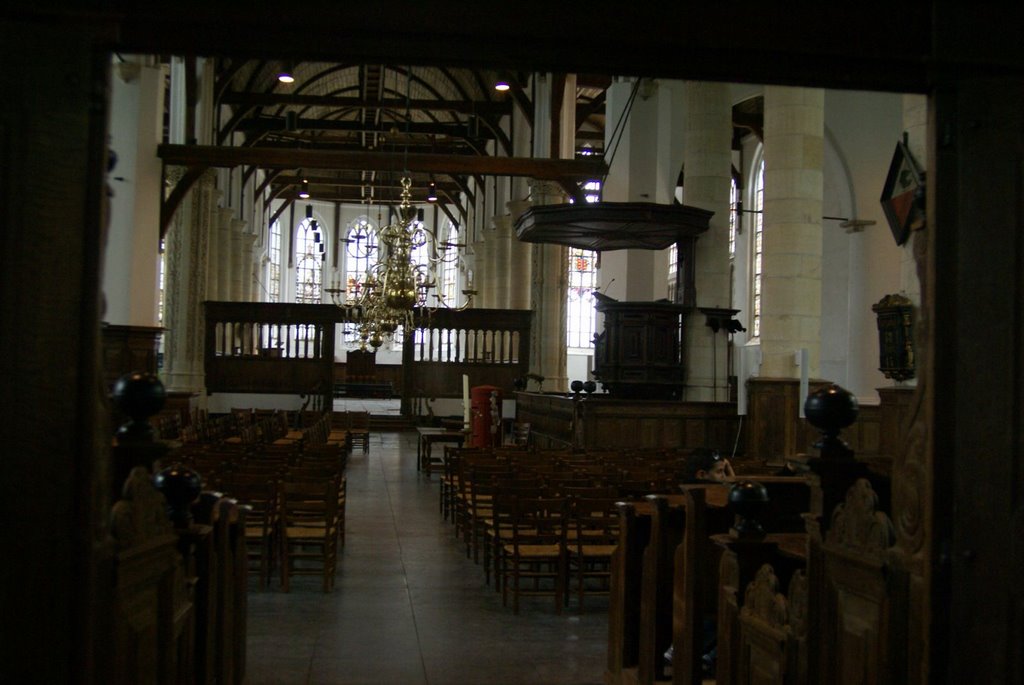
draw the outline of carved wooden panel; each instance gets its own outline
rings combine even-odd
[[[860,478],[849,490],[845,501],[836,508],[822,548],[824,595],[821,609],[822,623],[821,660],[822,676],[837,683],[889,682],[892,666],[891,660],[899,656],[890,652],[890,631],[889,620],[891,605],[885,554],[895,540],[894,530],[888,516],[878,509],[878,498],[868,481]]]

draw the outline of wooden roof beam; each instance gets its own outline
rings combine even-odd
[[[254,165],[266,168],[282,169],[299,168],[308,170],[331,169],[393,171],[397,170],[452,175],[517,176],[560,181],[564,179],[589,180],[606,177],[608,168],[602,159],[561,159],[456,155],[370,151],[331,151],[291,149],[160,144],[158,148],[158,155],[166,165],[196,166],[231,168],[241,165]]]

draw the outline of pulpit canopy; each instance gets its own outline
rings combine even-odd
[[[642,249],[661,250],[683,240],[694,239],[709,228],[709,222],[713,212],[680,204],[630,203],[601,202],[597,203],[562,204],[533,206],[524,212],[515,224],[516,235],[522,242],[551,243],[601,252],[622,249]]]

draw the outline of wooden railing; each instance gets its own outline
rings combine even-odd
[[[322,408],[331,408],[335,369],[334,354],[337,324],[349,321],[346,310],[330,305],[258,303],[206,302],[205,369],[207,392],[314,394]],[[502,388],[508,398],[512,396],[515,378],[528,373],[531,311],[481,309],[455,310],[438,309],[416,311],[416,332],[404,337],[401,388],[403,414],[411,413],[412,397],[461,397],[463,373],[469,376],[470,385],[492,385]]]
[[[467,375],[471,386],[486,384],[502,388],[506,397],[511,397],[514,390],[514,378],[526,375],[529,368],[529,343],[532,312],[515,310],[471,309],[462,311],[438,309],[423,313],[418,322],[419,327],[415,336],[407,340],[403,349],[403,414],[412,397],[461,397],[463,374]]]

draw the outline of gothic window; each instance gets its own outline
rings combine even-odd
[[[736,248],[736,237],[738,232],[739,220],[739,184],[737,176],[734,173],[731,179],[729,209],[729,255],[730,259],[735,258]]]
[[[756,171],[753,176],[752,199],[753,221],[751,259],[752,306],[751,336],[756,339],[760,334],[762,306],[763,250],[763,218],[765,163],[762,155],[756,167]]]
[[[345,236],[344,270],[345,274],[345,298],[350,304],[356,302],[361,294],[367,273],[377,264],[378,258],[377,230],[366,217],[360,217],[351,223]],[[359,341],[359,335],[355,325],[346,324],[343,328],[343,338],[346,343],[354,343]]]
[[[593,293],[596,281],[596,253],[592,251],[569,247],[567,322],[567,345],[571,348],[593,348],[593,340],[595,328],[595,316]]]
[[[275,221],[270,228],[268,250],[267,281],[267,298],[269,302],[281,302],[281,226],[279,221]]]
[[[321,304],[322,273],[325,250],[324,232],[319,226],[315,219],[304,219],[298,228],[297,233],[295,261],[296,266],[295,271],[296,280],[295,303],[302,303]]]
[[[459,306],[458,277],[458,268],[459,264],[458,251],[458,227],[449,220],[446,224],[446,230],[444,239],[438,247],[438,255],[440,259],[440,280],[439,287],[442,298],[449,306]]]

